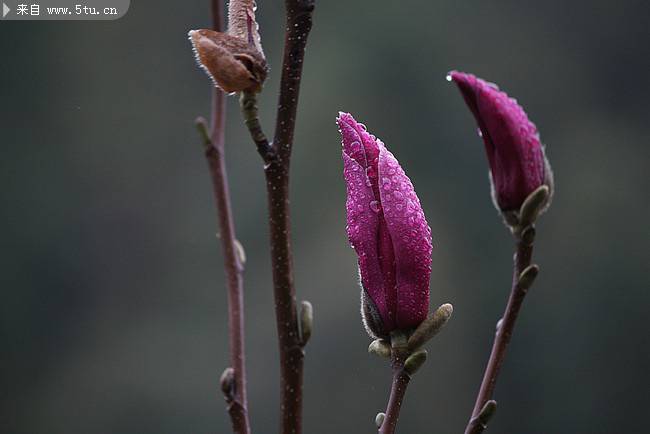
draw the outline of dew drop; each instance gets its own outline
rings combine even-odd
[[[376,213],[379,213],[380,209],[380,206],[378,201],[374,200],[372,201],[371,201],[369,205],[371,210]]]

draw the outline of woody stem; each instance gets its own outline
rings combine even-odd
[[[268,142],[261,128],[257,115],[257,101],[254,95],[243,93],[240,101],[245,122],[264,162],[269,215],[270,247],[280,362],[281,403],[280,434],[302,434],[302,403],[304,343],[300,335],[293,274],[292,253],[290,233],[289,180],[291,153],[294,135],[302,69],[308,35],[311,29],[314,0],[285,0],[286,15],[284,51],[275,132],[272,144]]]

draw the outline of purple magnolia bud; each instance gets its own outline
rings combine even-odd
[[[413,328],[420,324],[427,316],[429,300],[429,283],[432,247],[431,232],[412,184],[395,158],[380,140],[366,131],[365,126],[357,122],[350,114],[340,112],[337,122],[342,136],[344,173],[347,189],[347,232],[351,245],[357,253],[362,287],[362,312],[367,330],[372,337],[387,337],[392,330]]]
[[[468,106],[479,124],[479,134],[483,138],[490,168],[493,198],[497,207],[503,212],[518,211],[525,199],[540,186],[547,185],[552,193],[552,174],[536,127],[528,118],[521,106],[495,85],[467,73],[452,71],[447,78],[457,84]]]

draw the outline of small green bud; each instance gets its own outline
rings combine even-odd
[[[381,428],[385,418],[385,413],[381,412],[378,412],[375,418],[375,423],[377,427],[377,428]]]
[[[538,216],[543,210],[547,203],[550,193],[549,187],[546,185],[541,185],[526,198],[520,208],[519,215],[519,223],[523,229],[524,228],[534,223]]]
[[[389,343],[382,339],[376,339],[369,344],[368,351],[369,353],[385,358],[391,358],[391,347]]]
[[[497,402],[494,400],[488,400],[485,404],[479,413],[477,417],[478,421],[484,428],[487,427],[487,424],[495,414],[497,406]]]
[[[313,307],[309,301],[302,301],[300,308],[300,338],[302,346],[305,346],[310,338],[312,333],[313,317]]]
[[[539,268],[536,264],[532,264],[525,268],[521,273],[518,278],[518,284],[520,288],[524,290],[528,290],[533,284],[539,272]]]
[[[211,148],[212,144],[209,131],[208,130],[207,122],[205,118],[201,117],[197,117],[195,121],[195,125],[197,129],[202,140],[202,143],[206,151]]]
[[[416,373],[419,368],[423,365],[427,358],[427,350],[419,350],[409,356],[406,360],[404,365],[404,369],[408,375],[412,375]]]
[[[234,242],[235,250],[241,266],[245,265],[246,261],[246,256],[245,251],[243,246],[240,242],[239,240],[235,239]]]
[[[423,345],[440,331],[450,318],[453,312],[453,306],[447,303],[442,305],[418,326],[408,340],[408,348],[411,350],[415,350]]]
[[[536,231],[534,227],[532,226],[528,226],[522,230],[520,237],[523,244],[529,246],[533,244],[535,237]]]
[[[234,369],[231,367],[227,367],[223,372],[220,378],[220,386],[223,393],[227,400],[231,399],[234,391],[235,380],[234,375]]]

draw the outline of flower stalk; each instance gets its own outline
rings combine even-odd
[[[516,324],[517,319],[525,298],[537,275],[539,270],[537,265],[531,265],[535,235],[534,220],[523,227],[519,224],[512,227],[516,242],[516,246],[514,258],[512,286],[503,317],[498,321],[493,345],[471,416],[465,430],[465,434],[477,434],[484,431],[496,408],[496,401],[491,400],[502,364]],[[533,212],[525,208],[532,203],[545,203],[547,198],[541,201],[535,201],[533,196],[549,192],[543,185],[527,198],[518,215],[529,215]]]
[[[389,399],[383,419],[379,425],[378,430],[379,434],[394,434],[399,416],[406,392],[407,387],[410,381],[412,373],[407,372],[405,365],[410,353],[408,348],[406,335],[400,332],[393,332],[391,335],[391,346],[392,350],[391,357],[391,363],[393,375]]]

